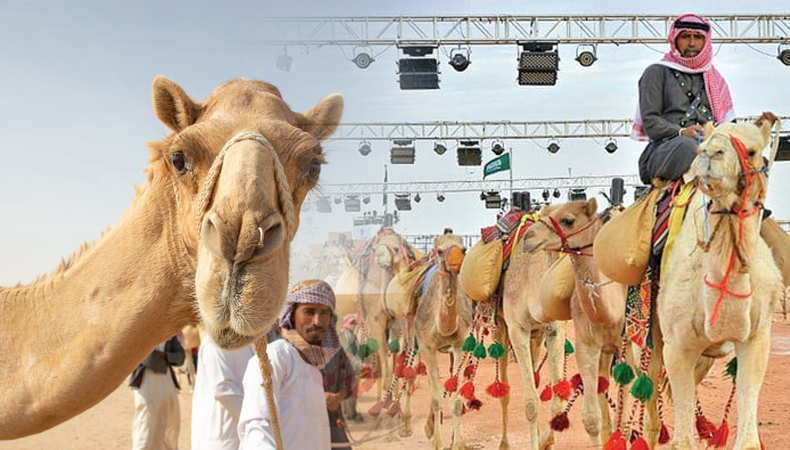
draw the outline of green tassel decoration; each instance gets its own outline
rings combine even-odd
[[[486,356],[486,350],[485,346],[483,342],[479,342],[475,347],[473,352],[473,356],[479,359],[484,359]]]
[[[376,353],[379,349],[379,345],[378,341],[374,338],[373,339],[372,337],[367,340],[365,345],[368,347],[369,351],[371,354]]]
[[[571,355],[573,354],[575,350],[571,342],[567,339],[565,341],[564,347],[564,351],[565,355]]]
[[[462,350],[465,352],[470,353],[474,351],[476,345],[476,341],[474,337],[475,336],[469,335],[463,342],[462,346]]]
[[[488,353],[490,357],[496,360],[501,358],[505,354],[505,350],[503,345],[499,342],[495,342],[490,345],[488,349]]]
[[[395,338],[389,342],[388,347],[389,351],[393,353],[397,353],[400,352],[400,343],[398,338]]]
[[[612,370],[613,377],[615,382],[620,385],[626,385],[630,383],[635,377],[633,370],[626,362],[622,362],[615,365]]]
[[[367,343],[360,345],[359,349],[358,356],[361,360],[363,360],[367,359],[370,355],[371,354],[370,349],[367,344]]]
[[[644,374],[640,374],[634,383],[630,391],[633,396],[638,399],[643,403],[647,402],[651,398],[653,391],[653,383],[651,379]]]
[[[737,357],[733,357],[726,365],[724,374],[728,376],[732,379],[735,380],[737,375],[738,365]]]

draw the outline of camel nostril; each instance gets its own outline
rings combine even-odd
[[[201,234],[200,238],[205,248],[213,255],[218,258],[225,258],[222,252],[222,247],[221,242],[222,232],[218,229],[218,225],[221,225],[221,221],[217,220],[218,218],[214,212],[209,212],[206,216],[205,222],[201,229]]]
[[[255,257],[263,257],[269,255],[280,247],[284,240],[285,232],[282,220],[279,215],[275,213],[270,215],[262,221],[257,232],[257,243],[263,245],[257,245],[254,254]]]

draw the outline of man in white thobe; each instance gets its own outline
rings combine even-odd
[[[238,433],[238,423],[244,392],[242,381],[249,360],[255,353],[252,345],[233,351],[228,351],[218,348],[207,335],[203,339],[199,348],[197,375],[192,399],[191,444],[193,450],[237,450],[240,444]]]

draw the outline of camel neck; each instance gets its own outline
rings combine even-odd
[[[5,378],[0,387],[2,403],[19,405],[16,409],[0,410],[0,439],[11,439],[44,430],[71,416],[60,412],[67,410],[82,412],[95,404],[118,387],[155,346],[178,333],[183,326],[196,321],[194,310],[194,261],[187,253],[177,231],[175,197],[171,186],[166,180],[153,179],[147,183],[115,226],[74,260],[71,264],[28,286],[0,289],[0,319],[6,338],[0,342],[0,360]],[[42,377],[47,389],[38,389]]]

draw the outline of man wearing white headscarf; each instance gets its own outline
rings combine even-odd
[[[318,280],[308,280],[299,283],[292,288],[286,299],[279,321],[282,331],[282,339],[269,344],[266,351],[273,367],[272,382],[280,430],[285,450],[311,450],[330,449],[331,437],[323,377],[320,371],[341,348],[336,331],[335,296],[330,286],[325,282]],[[275,449],[273,430],[257,356],[250,358],[243,380],[244,394],[238,428],[242,450]]]
[[[632,137],[638,140],[650,140],[639,159],[639,169],[641,181],[646,184],[670,181],[681,178],[688,169],[696,155],[702,125],[711,121],[716,125],[735,119],[732,101],[727,83],[712,63],[713,56],[710,23],[697,14],[684,14],[673,20],[668,37],[670,51],[659,61],[646,69],[639,81],[639,103],[634,120]]]

